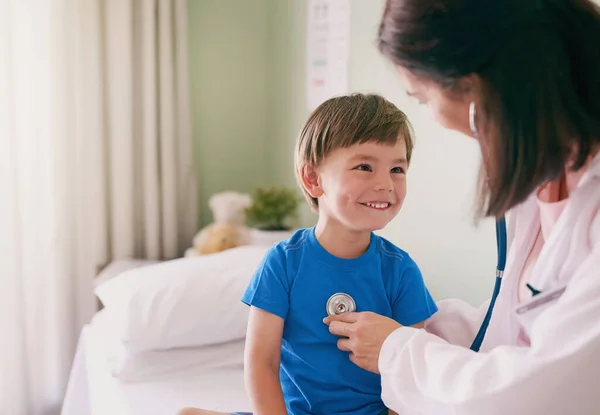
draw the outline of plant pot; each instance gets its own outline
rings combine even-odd
[[[261,230],[259,229],[253,228],[250,230],[252,245],[271,246],[277,243],[288,239],[294,234],[295,230],[275,231]]]

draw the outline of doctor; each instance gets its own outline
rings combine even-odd
[[[380,51],[395,64],[410,96],[431,108],[438,121],[446,127],[476,137],[482,150],[481,214],[498,218],[509,212],[508,255],[499,295],[480,352],[468,349],[482,323],[488,304],[477,310],[458,300],[441,301],[438,314],[422,330],[399,326],[395,321],[370,313],[343,314],[325,320],[333,334],[340,336],[338,348],[351,352],[350,357],[359,367],[382,374],[383,398],[387,406],[401,414],[506,415],[600,415],[600,156],[598,152],[600,141],[600,9],[588,0],[388,0],[380,27],[378,42]]]

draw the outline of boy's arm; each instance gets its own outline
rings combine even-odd
[[[251,307],[250,311],[245,350],[245,382],[255,415],[288,415],[280,383],[280,359],[284,320],[280,317],[255,307]]]
[[[405,261],[410,261],[403,268],[398,279],[398,284],[392,305],[392,318],[402,325],[418,328],[424,328],[424,323],[438,310],[437,306],[425,284],[422,274],[416,263],[409,258]]]

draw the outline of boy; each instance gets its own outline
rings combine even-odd
[[[356,94],[328,100],[313,112],[302,131],[296,145],[295,161],[296,177],[311,207],[320,216],[315,228],[298,230],[289,240],[276,245],[268,252],[241,300],[251,307],[245,354],[246,384],[254,412],[261,415],[353,414],[358,415],[376,415],[388,412],[381,400],[380,377],[354,365],[346,354],[336,347],[337,340],[322,321],[328,312],[370,311],[393,318],[403,325],[420,327],[437,309],[423,281],[419,268],[408,254],[372,232],[385,227],[399,212],[406,194],[406,175],[413,147],[411,127],[405,115],[392,104],[379,96]],[[190,410],[181,414],[215,414],[209,411]]]

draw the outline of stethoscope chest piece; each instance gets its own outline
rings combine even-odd
[[[336,293],[329,298],[326,305],[326,308],[328,316],[342,314],[348,312],[352,312],[356,311],[356,305],[354,299],[350,295],[343,293]]]

